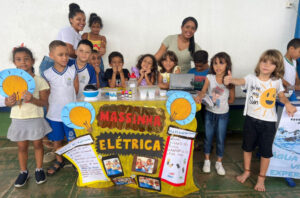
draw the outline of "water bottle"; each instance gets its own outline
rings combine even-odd
[[[132,93],[134,96],[137,92],[137,85],[138,85],[136,77],[134,73],[133,72],[130,76],[130,78],[128,82],[127,83],[127,90],[132,90]]]

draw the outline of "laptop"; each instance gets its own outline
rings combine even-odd
[[[194,74],[170,74],[170,82],[169,89],[172,90],[176,90],[187,91],[191,93],[196,92],[194,89]]]

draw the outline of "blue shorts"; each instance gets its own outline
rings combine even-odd
[[[49,123],[50,127],[51,125],[52,130],[51,132],[47,134],[48,139],[52,141],[58,141],[63,140],[66,135],[66,137],[68,142],[74,139],[76,136],[73,128],[70,128],[66,126],[63,122],[53,121],[46,118],[46,119]]]

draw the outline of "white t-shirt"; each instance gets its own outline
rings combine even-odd
[[[47,80],[50,85],[50,93],[48,101],[49,105],[48,111],[46,117],[51,120],[54,121],[61,121],[61,112],[64,106],[71,102],[75,102],[76,100],[76,94],[74,86],[74,80],[76,76],[77,72],[76,71],[75,66],[69,66],[71,67],[66,66],[64,71],[60,72],[59,72],[53,67],[52,67],[48,69],[43,73],[43,77]]]
[[[72,45],[75,51],[77,48],[77,46],[79,42],[81,39],[81,34],[80,34],[74,30],[74,28],[70,26],[69,26],[60,30],[57,37],[57,40],[60,40],[64,42]]]
[[[257,119],[266,121],[277,122],[277,117],[275,105],[276,101],[276,97],[278,93],[284,91],[284,88],[281,79],[274,80],[270,79],[267,81],[262,81],[258,79],[255,75],[250,74],[245,77],[245,85],[241,88],[247,90],[246,102],[245,105],[244,114]]]
[[[209,85],[208,90],[207,92],[209,96],[214,104],[213,108],[207,105],[206,107],[206,110],[218,114],[223,114],[228,112],[229,110],[228,100],[229,96],[229,89],[223,84],[219,84],[216,80],[216,76],[212,74],[209,74],[208,73],[207,78],[209,81]]]
[[[1,94],[0,96],[0,107],[5,107],[6,106],[5,103],[5,96],[4,98]]]
[[[292,62],[293,64],[291,65],[287,60],[285,56],[284,59],[284,67],[285,71],[284,76],[284,80],[285,80],[292,86],[296,85],[295,84],[296,78],[296,62],[294,59]]]

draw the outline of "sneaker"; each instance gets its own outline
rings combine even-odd
[[[45,154],[44,153],[43,161],[44,163],[48,163],[54,161],[56,158],[56,156],[54,152],[49,152]]]
[[[46,182],[46,177],[45,173],[43,169],[39,169],[41,170],[36,170],[35,172],[35,176],[36,182],[37,184],[41,184],[45,182]]]
[[[211,165],[210,160],[205,160],[204,163],[203,168],[203,172],[208,173],[210,173],[211,169],[210,171],[210,163]]]
[[[16,181],[15,182],[14,186],[16,187],[20,187],[24,186],[29,178],[29,174],[28,171],[26,172],[20,172],[20,173]]]
[[[224,168],[223,167],[222,162],[216,162],[215,167],[218,175],[225,175],[226,173]]]

